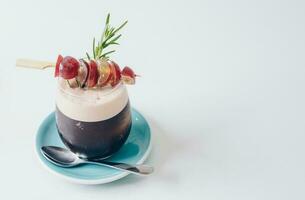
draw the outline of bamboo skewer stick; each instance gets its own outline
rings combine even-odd
[[[20,67],[31,68],[43,70],[43,69],[51,67],[55,67],[55,63],[46,61],[40,61],[28,59],[17,59],[16,62],[16,66]]]

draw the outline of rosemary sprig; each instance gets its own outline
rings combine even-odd
[[[96,43],[95,37],[93,40],[93,58],[95,59],[99,59],[103,58],[108,59],[109,54],[110,54],[116,51],[115,50],[107,51],[109,52],[104,52],[106,48],[112,45],[119,45],[118,40],[122,35],[121,34],[117,35],[117,33],[129,22],[127,21],[126,21],[121,25],[117,28],[114,27],[110,25],[110,14],[108,14],[106,19],[104,31],[103,32],[100,41],[99,41]],[[91,57],[87,52],[86,54],[87,57],[90,61]]]

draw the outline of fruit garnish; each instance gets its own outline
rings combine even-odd
[[[119,83],[121,78],[121,71],[119,65],[117,64],[113,61],[109,61],[109,64],[111,71],[112,76],[111,79],[110,83],[112,87],[113,87]]]
[[[110,25],[110,13],[107,16],[104,30],[99,41],[96,42],[95,37],[93,40],[93,48],[92,55],[86,54],[87,58],[83,58],[78,60],[70,56],[64,57],[64,58],[60,55],[58,56],[56,64],[55,73],[55,77],[59,76],[66,80],[69,85],[73,88],[78,87],[87,89],[94,88],[101,88],[109,85],[113,87],[122,82],[128,84],[135,84],[135,79],[136,75],[131,68],[125,67],[122,71],[117,63],[109,59],[109,55],[116,50],[112,50],[104,51],[109,47],[111,47],[115,45],[119,45],[118,40],[122,35],[117,33],[127,24],[127,20],[123,23],[117,28]]]
[[[86,83],[88,79],[89,73],[88,74],[89,70],[89,65],[85,60],[81,59],[80,62],[80,67],[78,72],[77,81],[78,81],[81,88],[84,88]]]
[[[111,76],[111,71],[109,65],[107,61],[103,59],[104,60],[100,60],[98,64],[98,69],[99,75],[98,84],[96,84],[100,87],[106,86],[109,82],[111,80],[112,74]]]
[[[97,84],[98,78],[98,66],[96,61],[92,60],[91,60],[89,64],[89,74],[88,79],[86,85],[88,87],[93,87]]]
[[[135,79],[136,75],[132,69],[127,66],[125,67],[124,67],[121,73],[122,77],[122,81],[127,84],[135,84]]]
[[[57,77],[59,76],[59,71],[60,63],[62,62],[63,58],[63,56],[62,55],[58,55],[57,62],[56,60],[55,72],[54,76]]]
[[[121,70],[118,64],[113,61],[109,61],[113,63],[115,70],[116,80],[120,80],[121,78]]]
[[[74,78],[77,76],[80,65],[77,59],[74,58],[70,56],[66,56],[62,61],[59,68],[59,76],[67,80]]]

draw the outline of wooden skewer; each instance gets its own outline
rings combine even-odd
[[[55,63],[46,61],[41,61],[26,59],[17,59],[16,62],[16,66],[21,67],[29,68],[40,69],[42,70],[43,69],[51,67],[55,67]]]

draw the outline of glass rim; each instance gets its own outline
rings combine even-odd
[[[94,101],[87,98],[85,97],[87,96],[82,93],[80,94],[75,94],[72,92],[70,92],[74,89],[82,90],[83,92],[90,91],[88,90],[93,91],[99,92],[99,97],[102,98],[107,96],[111,94],[116,91],[124,85],[122,84],[124,83],[120,82],[114,87],[108,86],[104,88],[89,88],[91,89],[83,88],[78,88],[80,87],[74,88],[69,88],[69,90],[66,89],[61,83],[61,81],[65,81],[59,79],[57,82],[57,88],[61,93],[70,97],[77,98],[75,99],[80,99],[88,101]],[[103,92],[101,91],[106,90],[106,89],[108,90]],[[65,82],[64,84],[66,84]],[[67,87],[69,87],[68,85]]]

